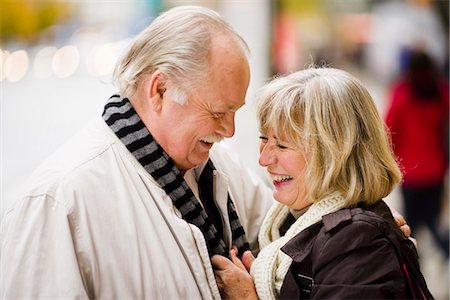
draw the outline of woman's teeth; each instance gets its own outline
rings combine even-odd
[[[279,182],[287,181],[293,179],[293,177],[286,175],[274,175],[276,176],[272,176],[273,180]]]

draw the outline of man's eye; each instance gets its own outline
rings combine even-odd
[[[214,112],[212,113],[213,117],[213,118],[217,119],[222,118],[225,114],[226,113]]]

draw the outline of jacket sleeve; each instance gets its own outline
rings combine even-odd
[[[404,298],[404,283],[401,269],[396,256],[395,250],[389,241],[383,235],[377,227],[367,222],[361,221],[355,221],[349,226],[345,226],[336,231],[319,236],[315,243],[319,247],[312,253],[314,281],[314,285],[311,297],[318,299],[393,299]]]
[[[75,247],[76,241],[75,237],[77,229],[71,222],[70,215],[66,207],[48,195],[41,195],[34,197],[28,197],[20,200],[13,210],[9,211],[4,218],[2,225],[1,282],[1,299],[71,299],[75,298],[84,299],[89,298],[84,286],[78,263]]]

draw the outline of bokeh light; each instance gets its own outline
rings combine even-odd
[[[53,74],[52,65],[52,61],[54,56],[57,51],[56,47],[51,46],[49,47],[44,47],[38,51],[38,52],[35,57],[34,62],[34,73],[37,78],[41,79],[45,79],[51,77]]]
[[[4,65],[5,67],[6,60],[10,53],[8,52],[10,51],[2,50],[0,48],[0,81],[3,81],[5,78]]]
[[[10,82],[16,82],[22,79],[26,74],[28,70],[29,65],[29,61],[28,54],[25,50],[20,50],[13,52],[6,57],[6,61],[4,63],[4,74],[6,79]]]
[[[103,45],[95,46],[90,52],[87,58],[86,65],[88,70],[91,75],[96,76],[103,76],[112,75],[113,71],[119,52],[122,48],[122,44],[120,42],[116,43],[108,43]]]
[[[60,78],[64,78],[68,77],[74,73],[77,69],[79,65],[80,61],[80,55],[78,49],[74,46],[68,45],[63,47],[56,51],[52,61],[52,67],[56,77]]]

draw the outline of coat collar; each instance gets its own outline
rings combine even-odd
[[[323,228],[327,232],[331,231],[336,228],[341,224],[352,220],[352,214],[350,209],[343,209],[336,212],[328,214],[322,217],[321,221],[305,229],[295,236],[284,245],[281,249],[282,251],[293,259],[293,261],[297,263],[303,261],[307,255],[311,252],[312,247],[319,232]]]
[[[312,247],[317,236],[317,234],[323,226],[323,222],[319,222],[302,231],[286,243],[281,249],[282,251],[293,259],[293,261],[297,263],[303,261],[307,255],[311,252]]]

